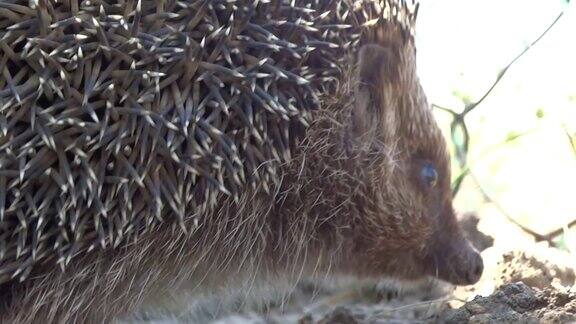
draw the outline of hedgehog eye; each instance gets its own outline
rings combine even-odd
[[[437,172],[433,166],[434,165],[428,164],[424,164],[426,165],[423,165],[420,171],[420,176],[424,184],[429,188],[431,188],[435,186],[437,182],[438,178],[438,176]]]

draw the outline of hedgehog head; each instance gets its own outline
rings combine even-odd
[[[452,205],[450,162],[445,140],[434,118],[416,74],[414,40],[405,38],[401,28],[386,25],[365,39],[359,51],[348,83],[336,98],[333,106],[326,108],[325,118],[319,116],[309,133],[309,143],[305,144],[302,156],[298,170],[307,169],[310,174],[297,174],[308,183],[310,178],[317,179],[309,185],[298,185],[299,206],[311,206],[304,214],[312,215],[316,226],[315,235],[330,255],[331,266],[345,273],[363,276],[390,276],[407,279],[417,279],[426,276],[434,276],[458,285],[472,284],[478,281],[483,271],[483,263],[479,254],[464,237],[456,218]]]
[[[423,275],[433,275],[456,284],[474,284],[482,273],[482,258],[464,238],[458,225],[452,205],[449,156],[444,138],[434,119],[416,75],[415,52],[410,43],[383,42],[377,38],[377,43],[366,45],[359,52],[358,76],[352,122],[353,147],[360,147],[364,154],[362,159],[365,166],[364,181],[370,184],[364,192],[360,212],[365,216],[357,218],[356,252],[365,263],[360,269],[377,272],[381,271],[407,277],[417,277]],[[372,202],[363,204],[367,196]]]

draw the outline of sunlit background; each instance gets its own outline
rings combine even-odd
[[[489,96],[466,117],[470,138],[468,165],[470,171],[457,195],[456,208],[462,211],[477,211],[482,219],[481,225],[493,232],[497,226],[505,231],[507,227],[500,222],[507,215],[531,230],[543,235],[562,227],[576,219],[576,148],[572,147],[569,135],[576,139],[576,5],[563,0],[538,1],[534,0],[421,0],[417,29],[418,67],[421,80],[431,103],[459,112],[463,110],[466,103],[475,102],[492,86],[501,70],[548,28],[560,13],[565,13],[545,36],[511,66]],[[575,232],[572,228],[557,238],[563,249],[576,250]],[[451,114],[436,109],[436,114],[447,136],[450,136]],[[454,179],[462,171],[454,162]],[[509,237],[510,244],[514,244],[514,237]],[[490,198],[485,200],[482,190]]]

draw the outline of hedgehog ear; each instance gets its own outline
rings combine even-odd
[[[372,138],[376,137],[385,142],[393,139],[396,133],[397,125],[396,124],[399,94],[394,87],[398,85],[399,75],[399,55],[389,48],[373,44],[362,46],[359,52],[357,71],[358,82],[355,94],[355,104],[352,121],[354,125],[354,131],[356,135],[361,137],[368,136]]]

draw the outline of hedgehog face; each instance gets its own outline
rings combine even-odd
[[[444,138],[434,120],[416,76],[413,49],[403,46],[385,48],[377,45],[368,45],[361,48],[358,69],[359,81],[353,111],[353,136],[358,139],[355,145],[365,152],[361,159],[363,181],[370,184],[356,198],[358,216],[354,218],[353,250],[350,256],[356,263],[354,270],[363,275],[390,275],[403,278],[418,278],[429,274],[455,284],[474,284],[482,274],[482,260],[479,255],[463,237],[452,208],[449,161]]]

